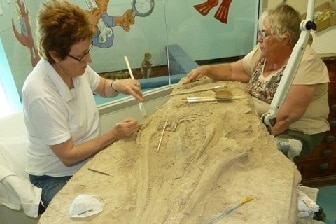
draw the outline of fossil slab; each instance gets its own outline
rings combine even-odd
[[[266,223],[270,224],[287,223],[296,223],[296,193],[301,177],[294,164],[278,151],[273,137],[268,134],[266,129],[255,112],[252,101],[245,90],[245,85],[237,82],[214,82],[204,80],[191,84],[183,84],[183,79],[176,86],[167,102],[153,114],[149,116],[139,132],[133,138],[117,142],[99,153],[80,170],[56,196],[40,219],[40,223],[93,223],[162,224],[186,224],[209,223],[213,218],[238,204],[247,196],[253,196],[253,200],[239,207],[221,219],[216,223],[236,224],[247,223],[252,224]],[[104,209],[100,214],[82,219],[70,219],[68,212],[71,202],[79,194],[94,195],[104,200]],[[187,103],[183,99],[190,96],[205,97],[214,97],[213,86],[224,85],[231,90],[233,96],[247,96],[236,100],[195,103]]]

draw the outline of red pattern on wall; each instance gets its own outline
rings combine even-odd
[[[16,1],[19,11],[20,17],[21,33],[17,31],[15,25],[14,26],[14,21],[12,18],[12,25],[15,36],[18,41],[24,46],[28,47],[30,51],[31,59],[31,65],[34,67],[40,59],[38,52],[34,44],[34,41],[29,20],[29,13],[25,6],[23,1],[22,0],[18,0]]]
[[[221,4],[220,4],[214,17],[221,22],[226,24],[227,22],[230,5],[232,1],[233,0],[223,0]],[[204,16],[206,16],[214,7],[218,5],[218,0],[207,0],[206,2],[196,5],[194,5],[194,7],[198,12]]]

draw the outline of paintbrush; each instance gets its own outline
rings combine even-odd
[[[147,112],[143,104],[141,103],[143,102],[139,102],[139,107],[140,111],[142,114],[143,118],[146,118],[147,116]],[[124,56],[127,67],[130,75],[132,79],[135,79],[131,68],[127,56]]]
[[[255,198],[252,196],[246,196],[244,200],[237,205],[227,210],[222,213],[221,213],[209,221],[207,224],[213,224],[220,220],[221,219],[228,215],[241,206],[248,202],[252,201]]]

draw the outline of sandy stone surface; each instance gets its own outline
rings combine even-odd
[[[42,216],[39,223],[47,224],[66,223],[170,224],[187,224],[209,223],[214,217],[238,204],[249,195],[255,198],[215,223],[238,224],[246,223],[253,224],[290,224],[296,222],[296,189],[301,179],[295,165],[277,150],[273,137],[269,135],[256,114],[251,99],[245,91],[245,84],[233,82],[214,82],[204,80],[191,84],[184,85],[182,79],[172,93],[168,102],[147,119],[141,130],[131,139],[119,141],[98,154],[83,167],[56,196],[47,210]],[[70,219],[68,212],[71,202],[79,194],[95,195],[104,201],[104,210],[99,214],[85,219]],[[208,89],[218,85],[225,85],[238,98],[231,101],[188,103],[182,100],[191,96],[214,97],[214,91]]]

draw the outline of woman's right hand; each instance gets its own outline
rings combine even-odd
[[[193,69],[187,74],[187,78],[189,82],[194,82],[200,79],[205,76],[207,68],[207,66],[202,66],[198,67],[194,69]]]
[[[143,100],[143,96],[141,88],[141,85],[138,80],[129,78],[130,79],[120,79],[113,81],[112,87],[119,92],[129,95],[132,95],[137,101],[142,102]]]

